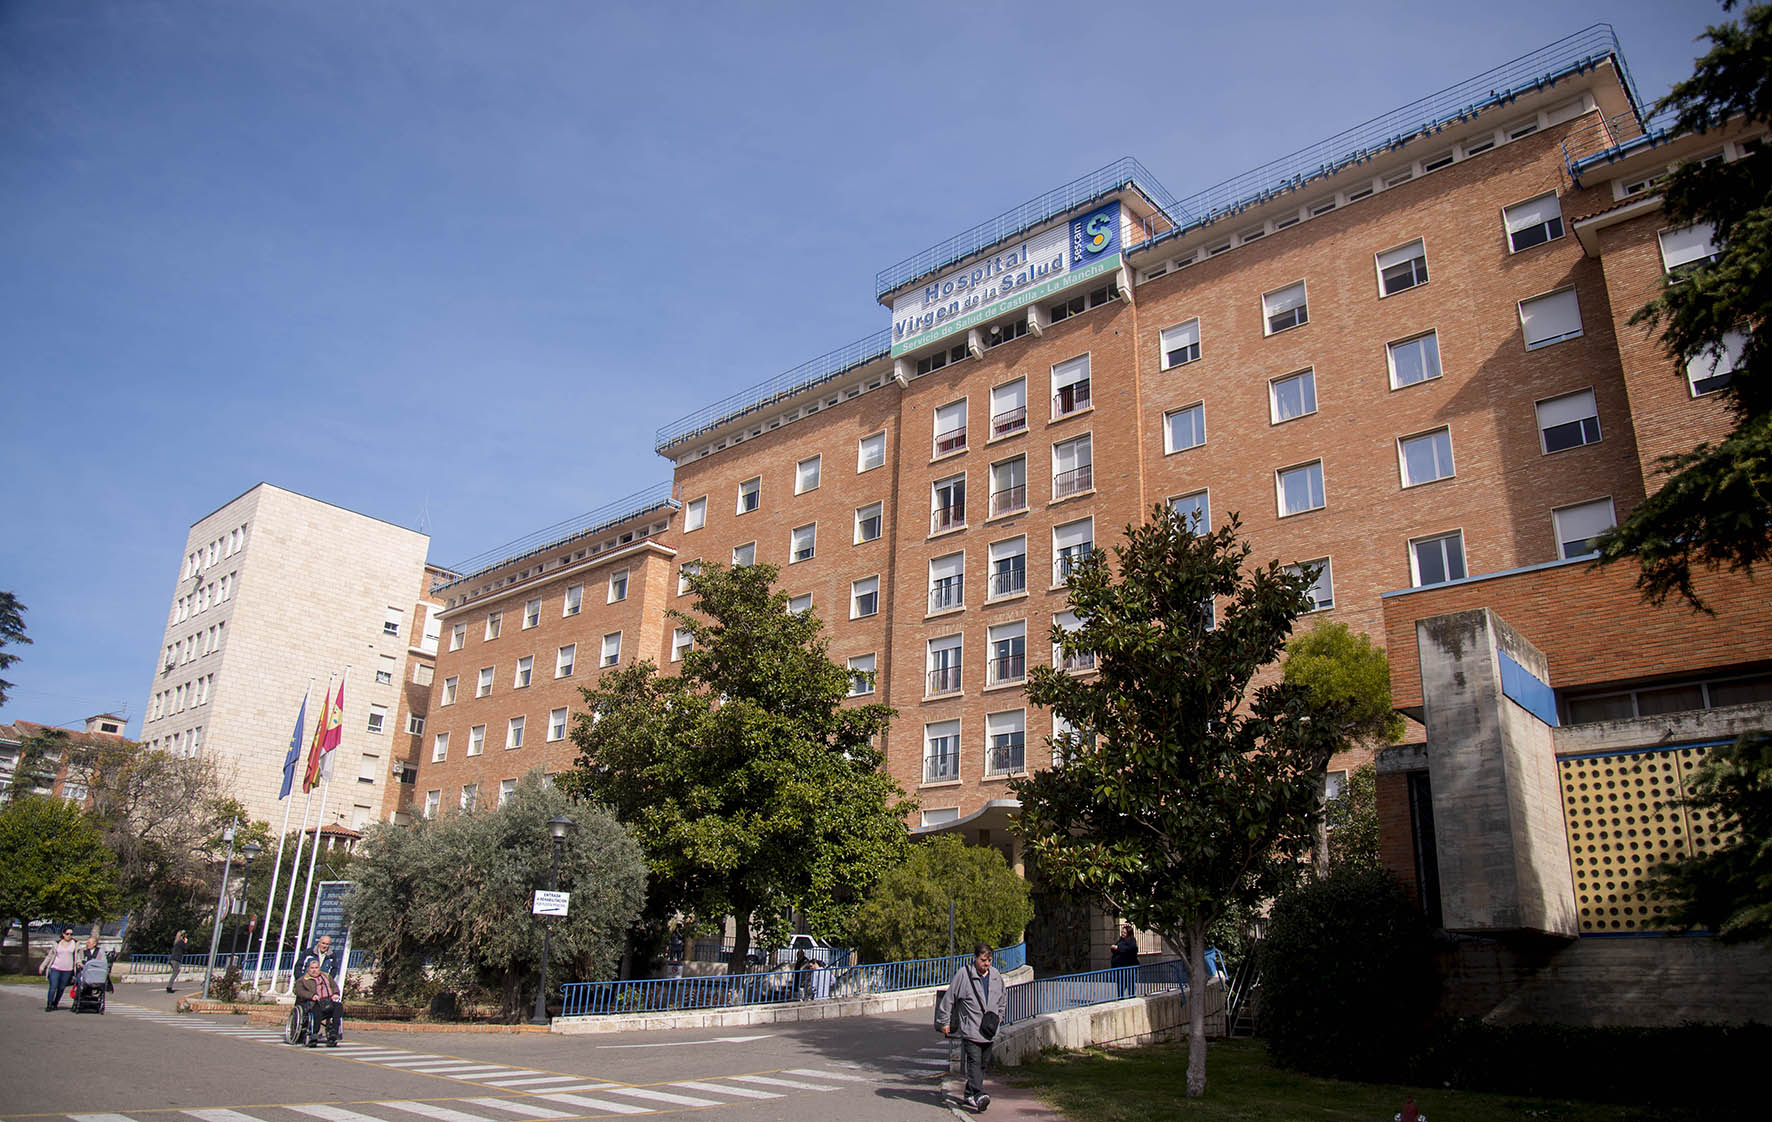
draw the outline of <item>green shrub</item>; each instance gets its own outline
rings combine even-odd
[[[210,994],[215,1000],[226,1003],[234,1002],[239,995],[242,977],[238,962],[230,962],[225,971],[212,977],[210,985]]]
[[[1000,851],[987,846],[968,846],[953,834],[939,834],[913,847],[906,862],[882,875],[860,910],[857,919],[857,943],[865,961],[897,961],[945,955],[948,949],[948,908],[954,901],[955,951],[968,951],[979,940],[999,947],[1017,942],[1033,913],[1028,883],[1010,868]]]
[[[1438,984],[1427,923],[1391,875],[1376,869],[1343,868],[1283,895],[1274,906],[1268,937],[1262,947],[1261,1028],[1274,1061],[1302,1071],[1351,1079],[1381,1078],[1407,1064],[1435,1005]]]

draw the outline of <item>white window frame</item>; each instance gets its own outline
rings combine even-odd
[[[452,626],[449,650],[454,651],[464,649],[467,626],[465,622],[458,622]]]
[[[967,526],[966,477],[964,472],[933,481],[931,485],[931,535],[950,532]],[[938,524],[937,519],[943,511],[954,511],[957,507],[957,514],[948,514],[949,521]],[[957,494],[958,502],[951,501],[945,504],[940,501],[944,493],[951,499]]]
[[[563,597],[562,618],[578,615],[582,608],[583,584],[567,587]]]
[[[1391,389],[1396,390],[1436,380],[1443,376],[1443,363],[1436,330],[1431,331],[1386,343],[1386,355]],[[1421,377],[1405,382],[1400,380],[1397,359],[1399,349],[1431,340],[1433,373],[1424,373]],[[1423,370],[1427,369],[1424,361]]]
[[[814,522],[790,529],[789,565],[795,564],[814,559],[816,555],[817,524]]]
[[[546,742],[557,742],[565,739],[568,726],[569,711],[568,707],[558,707],[550,710]]]
[[[1275,471],[1276,494],[1278,517],[1290,517],[1325,508],[1327,491],[1322,460],[1320,458],[1280,469]],[[1315,472],[1315,504],[1288,510],[1286,498],[1286,482],[1288,477],[1301,472],[1309,473],[1313,468]],[[1307,493],[1306,499],[1313,497]]]
[[[520,629],[526,630],[538,626],[541,608],[541,598],[531,598],[526,601]]]
[[[934,412],[932,424],[932,459],[958,454],[968,447],[968,398],[963,397],[937,407]]]
[[[1160,369],[1167,370],[1198,361],[1202,354],[1201,322],[1198,316],[1162,330],[1159,341]],[[1176,358],[1178,351],[1182,357]]]
[[[1052,466],[1052,499],[1055,501],[1089,493],[1094,490],[1092,433],[1084,433],[1075,437],[1054,443],[1051,450]],[[1074,476],[1067,489],[1060,494],[1060,478],[1067,475]],[[1060,467],[1067,462],[1071,463],[1071,467]],[[1082,474],[1087,469],[1087,478]]]
[[[439,706],[448,706],[456,703],[459,681],[458,676],[449,676],[444,679]]]
[[[732,553],[732,567],[748,567],[755,564],[755,540],[734,547]]]
[[[1420,549],[1425,546],[1436,545],[1457,540],[1457,567],[1463,572],[1458,576],[1452,576],[1450,563],[1446,569],[1448,575],[1445,580],[1432,582],[1433,584],[1450,583],[1469,578],[1469,568],[1462,530],[1454,530],[1410,539],[1408,545],[1412,587],[1428,587],[1433,586],[1422,582]],[[1442,547],[1440,554],[1443,561],[1450,562],[1452,554]]]
[[[1745,335],[1738,332],[1726,332],[1719,349],[1698,353],[1686,362],[1685,369],[1689,391],[1693,399],[1719,392],[1727,387],[1734,371],[1739,364],[1746,340]]]
[[[956,719],[925,723],[923,765],[921,771],[921,785],[957,783],[961,780],[960,770],[962,722]],[[933,770],[930,763],[939,758],[943,763]],[[942,746],[939,755],[933,750],[938,743]]]
[[[1323,557],[1300,562],[1285,567],[1287,571],[1305,575],[1308,567],[1317,568],[1317,574],[1308,592],[1313,605],[1308,611],[1312,612],[1332,610],[1334,606],[1332,567],[1331,558]]]
[[[1409,242],[1375,254],[1375,268],[1378,280],[1379,295],[1381,299],[1420,287],[1428,283],[1429,277],[1426,260],[1425,238],[1417,238]],[[1393,290],[1386,285],[1385,270],[1408,264],[1412,266],[1410,273],[1410,283]],[[1419,268],[1412,267],[1416,261],[1420,262]],[[1414,279],[1418,273],[1420,279]]]
[[[1206,429],[1203,400],[1165,413],[1163,419],[1164,453],[1169,455],[1203,446],[1206,442]],[[1197,438],[1186,444],[1179,443],[1177,439],[1177,422],[1185,417],[1190,419],[1189,430],[1197,432]]]
[[[1051,419],[1056,420],[1092,410],[1091,379],[1091,357],[1088,353],[1051,365]],[[1061,408],[1061,399],[1068,399],[1068,408]],[[1080,390],[1073,387],[1086,387]],[[1067,396],[1066,389],[1071,391]]]
[[[880,576],[874,575],[851,582],[850,609],[849,619],[867,618],[879,613]],[[863,598],[872,595],[872,610],[861,611]]]
[[[556,679],[572,676],[575,670],[576,656],[576,643],[561,645],[557,650],[555,675]]]
[[[1579,553],[1568,553],[1567,546],[1572,541],[1590,541],[1599,534],[1616,526],[1616,512],[1612,498],[1608,496],[1603,498],[1552,509],[1553,534],[1555,538],[1558,558],[1563,560],[1593,556],[1595,551],[1590,549]],[[1570,531],[1586,528],[1575,524],[1566,528],[1564,524],[1565,519],[1572,521],[1580,519],[1590,522],[1594,527],[1593,531],[1578,538],[1570,538]],[[1603,510],[1604,524],[1600,524],[1599,516]]]
[[[1053,588],[1062,587],[1068,583],[1068,564],[1078,563],[1094,552],[1093,516],[1055,526],[1052,530]]]
[[[987,714],[985,722],[985,747],[984,774],[988,776],[1000,776],[1027,773],[1027,724],[1025,707],[1009,710]],[[999,736],[1012,738],[1020,736],[1020,766],[996,767],[997,747],[995,742]]]
[[[380,734],[386,731],[389,708],[385,705],[371,703],[366,724],[366,731],[375,734]]]
[[[689,594],[689,580],[692,575],[698,575],[702,570],[702,565],[699,559],[682,563],[678,569],[677,592],[678,596],[684,596]]]
[[[886,432],[883,430],[863,437],[858,440],[857,474],[883,467],[886,459]]]
[[[434,733],[431,762],[446,762],[450,735],[449,731]]]
[[[1028,427],[1027,392],[1027,382],[1025,377],[1020,377],[993,387],[990,392],[990,440],[1000,439],[1026,431]],[[1020,413],[1019,419],[1012,417],[1018,409]],[[1012,418],[1005,422],[999,418]]]
[[[1537,401],[1534,408],[1542,455],[1572,450],[1599,442],[1604,437],[1598,416],[1596,398],[1591,386]],[[1578,442],[1551,449],[1550,430],[1566,428],[1571,425],[1578,426],[1574,431],[1582,437]]]
[[[526,727],[526,717],[522,715],[517,715],[507,718],[507,733],[505,745],[506,750],[521,748],[523,743]]]
[[[1304,279],[1261,294],[1262,304],[1264,336],[1270,336],[1308,324],[1308,289]],[[1291,323],[1276,327],[1273,322],[1279,317],[1296,309],[1298,313]]]
[[[854,513],[854,527],[853,544],[862,544],[880,539],[883,535],[883,514],[884,506],[883,501],[871,503],[856,509]],[[864,525],[870,521],[874,522],[875,533],[871,536],[864,536]]]
[[[928,609],[930,614],[959,610],[965,607],[965,554],[963,550],[932,558],[928,564],[928,584],[929,592]],[[938,605],[936,590],[939,585],[943,590],[941,601]],[[952,589],[952,597],[947,593]]]
[[[811,611],[813,606],[813,596],[810,592],[789,597],[786,609],[789,614],[803,614]]]
[[[735,515],[740,516],[760,510],[761,476],[756,476],[738,483]]]
[[[629,569],[625,567],[614,571],[609,576],[606,603],[617,603],[627,599],[631,574]]]
[[[516,668],[513,678],[513,688],[524,688],[530,685],[533,679],[533,669],[534,655],[521,656],[517,661]]]
[[[1397,438],[1396,447],[1401,485],[1405,489],[1423,486],[1455,477],[1456,471],[1449,425]],[[1443,447],[1445,455],[1445,472],[1426,478],[1414,479],[1410,470],[1409,455],[1411,448],[1420,446],[1422,442],[1433,440],[1433,470],[1439,470],[1440,452]],[[1444,436],[1443,445],[1437,438]]]
[[[987,630],[987,641],[985,647],[986,670],[985,681],[987,686],[1025,682],[1027,675],[1028,656],[1027,645],[1027,624],[1024,618],[991,625]],[[998,643],[1012,643],[1018,638],[1021,642],[1021,672],[1015,675],[1013,666],[1006,668],[998,665],[1006,659],[1012,660],[1016,657],[1012,648],[1008,655],[998,655]]]
[[[1556,191],[1550,191],[1502,208],[1503,225],[1510,254],[1516,254],[1560,239],[1566,235],[1567,229]],[[1544,230],[1545,236],[1521,245],[1518,235]]]
[[[1018,536],[990,543],[988,550],[988,562],[986,578],[986,601],[989,602],[1028,595],[1027,572],[1028,564],[1026,535]],[[1021,576],[1020,587],[1004,591],[998,590],[999,563],[1016,559],[1021,558],[1021,565],[1010,564],[1003,572],[1012,573],[1019,569]]]
[[[961,692],[964,684],[964,645],[962,633],[954,633],[931,638],[926,641],[926,697]]]
[[[684,509],[684,521],[683,528],[685,533],[702,529],[706,523],[707,496],[703,495],[686,503]]]
[[[1534,350],[1579,337],[1585,334],[1577,291],[1573,286],[1568,286],[1520,301],[1518,306],[1523,340],[1528,350]],[[1566,324],[1566,313],[1572,309],[1574,315],[1574,328],[1541,335],[1535,339],[1531,336],[1531,323],[1534,315],[1547,316],[1555,311],[1561,318],[1556,325]]]
[[[1319,410],[1314,378],[1314,366],[1272,379],[1268,382],[1270,413],[1270,424],[1278,425],[1298,420],[1315,414]],[[1307,387],[1300,397],[1301,411],[1291,416],[1281,416],[1280,401],[1280,388],[1284,385],[1297,382]]]
[[[673,630],[671,654],[671,661],[676,662],[681,661],[686,653],[693,649],[693,633],[688,627],[680,627]]]
[[[469,740],[466,752],[466,757],[475,757],[483,754],[485,741],[486,724],[472,725],[469,731]]]
[[[1720,247],[1716,245],[1713,224],[1699,223],[1688,227],[1664,229],[1658,232],[1658,244],[1665,273],[1678,277],[1714,260],[1720,254]]]
[[[1018,455],[992,464],[990,471],[989,517],[994,518],[1028,509],[1028,495],[1026,455]],[[1020,503],[1011,503],[1012,493],[1018,486],[1021,491]],[[1006,486],[1002,485],[1005,481],[998,477],[1006,473],[1011,477]],[[998,495],[1005,495],[1004,504],[999,508]],[[1013,477],[1019,472],[1020,483],[1013,482]]]
[[[1209,489],[1200,489],[1171,497],[1168,501],[1169,508],[1182,519],[1184,526],[1197,536],[1209,532],[1211,528],[1210,500]],[[1190,501],[1198,498],[1198,503]]]
[[[493,689],[495,674],[495,666],[479,668],[477,680],[475,698],[481,698],[489,696]]]
[[[486,617],[484,641],[496,640],[502,633],[502,610],[487,613]]]
[[[515,795],[517,780],[513,778],[507,778],[500,781],[497,806],[502,806]]]
[[[850,686],[847,696],[853,697],[873,694],[877,688],[876,679],[869,677],[858,677],[858,675],[874,675],[877,671],[877,653],[869,653],[849,657],[846,661],[846,667],[850,675]]]
[[[602,637],[599,666],[603,668],[615,666],[619,664],[621,652],[622,632],[618,631],[606,634]]]
[[[795,477],[795,494],[799,495],[815,490],[820,486],[821,466],[821,455],[816,454],[796,462]]]

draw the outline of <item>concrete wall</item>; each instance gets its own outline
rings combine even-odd
[[[998,1066],[1014,1067],[1052,1048],[1128,1047],[1184,1038],[1188,1030],[1188,1006],[1186,997],[1179,991],[1054,1012],[1012,1024],[999,1035],[991,1054]],[[1225,992],[1221,985],[1207,986],[1206,1024],[1209,1036],[1222,1035]]]

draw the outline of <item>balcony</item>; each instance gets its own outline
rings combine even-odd
[[[1020,773],[1025,772],[1025,747],[1023,734],[996,735],[989,750],[987,765],[987,773],[996,775]]]
[[[1085,464],[1075,469],[1055,474],[1053,481],[1053,499],[1060,499],[1087,491],[1093,486],[1092,471],[1092,464]]]
[[[1026,484],[1022,483],[993,491],[990,496],[990,515],[995,517],[1009,512],[1026,509],[1027,505],[1027,493]]]
[[[957,754],[949,751],[925,756],[923,782],[930,783],[955,780],[959,779]]]
[[[967,431],[965,425],[956,429],[936,435],[935,450],[937,457],[962,450],[967,446]]]
[[[1026,653],[1017,653],[991,659],[989,666],[991,685],[1024,680],[1026,676]]]
[[[1002,413],[994,415],[991,419],[991,435],[993,439],[1024,430],[1027,426],[1027,411],[1025,406],[1018,406]]]
[[[1060,663],[1060,669],[1065,672],[1082,672],[1093,671],[1096,667],[1096,652],[1077,652],[1062,656]]]
[[[931,526],[931,534],[965,525],[965,509],[963,501],[949,505],[936,507],[932,513]]]
[[[1056,419],[1088,408],[1091,402],[1090,379],[1084,379],[1060,389],[1053,399],[1053,417]]]
[[[961,668],[957,665],[931,669],[927,675],[927,693],[931,695],[959,691],[961,687]]]
[[[1061,548],[1055,560],[1055,583],[1062,584],[1066,582],[1074,569],[1092,553],[1092,542],[1085,542],[1078,546]]]
[[[1000,568],[992,573],[991,580],[990,597],[995,598],[1013,595],[1026,590],[1026,578],[1025,557],[1016,559],[1021,562],[1010,567]]]
[[[963,578],[955,576],[938,579],[932,583],[929,598],[929,611],[932,613],[963,606]]]

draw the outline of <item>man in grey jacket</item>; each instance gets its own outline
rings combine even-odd
[[[989,1106],[990,1096],[983,1091],[983,1069],[989,1058],[991,1043],[1007,1010],[1007,989],[1002,975],[992,964],[993,948],[981,942],[975,948],[973,962],[961,968],[942,995],[937,1007],[936,1020],[945,1035],[960,1034],[965,1058],[966,1081],[963,1106],[981,1113]]]

